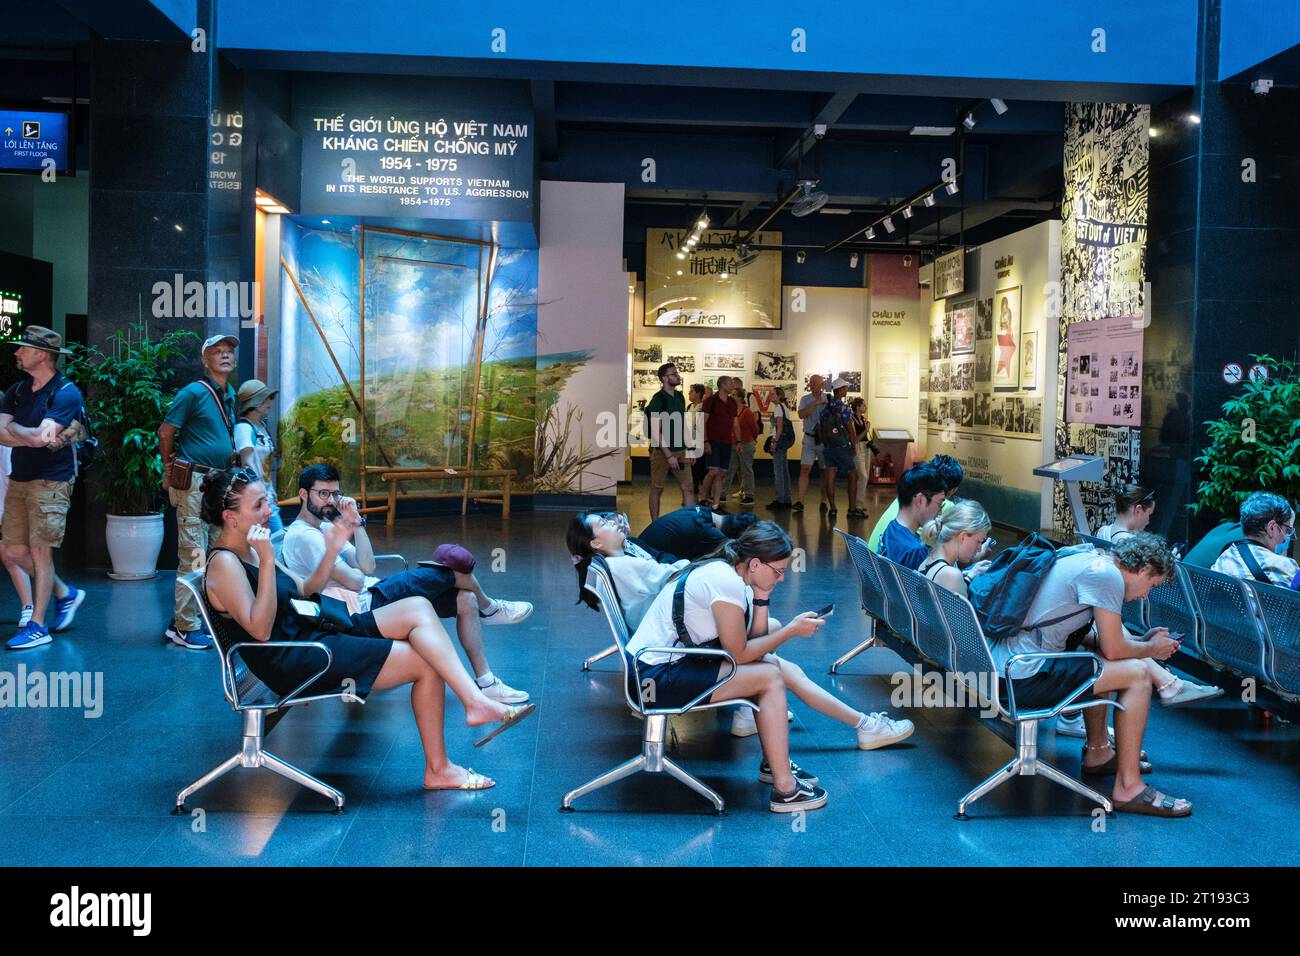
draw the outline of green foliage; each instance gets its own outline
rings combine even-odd
[[[98,487],[97,496],[108,504],[111,514],[144,516],[161,512],[164,506],[162,487],[163,470],[156,432],[176,392],[169,384],[175,373],[173,362],[191,353],[198,336],[194,332],[173,330],[151,339],[145,325],[136,325],[117,331],[105,349],[71,343],[72,356],[67,361],[66,373],[84,393],[87,414],[100,444],[94,467]]]
[[[1201,466],[1204,478],[1198,485],[1198,500],[1188,507],[1195,513],[1206,507],[1229,519],[1235,518],[1241,502],[1252,492],[1262,490],[1272,491],[1292,501],[1300,499],[1300,379],[1295,362],[1255,354],[1255,361],[1269,368],[1271,375],[1263,381],[1242,383],[1240,392],[1222,405],[1224,417],[1207,422],[1207,444],[1202,454],[1194,460]]]

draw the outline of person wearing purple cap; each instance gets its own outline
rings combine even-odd
[[[457,635],[476,676],[477,683],[487,697],[508,705],[529,700],[528,692],[513,688],[493,674],[482,642],[482,624],[511,624],[521,622],[533,612],[532,603],[489,598],[473,573],[476,561],[471,552],[457,544],[445,543],[436,548],[432,562],[381,579],[374,577],[374,554],[354,499],[341,495],[339,471],[326,462],[305,467],[299,479],[299,494],[302,505],[297,518],[287,527],[281,548],[281,559],[289,572],[304,582],[313,574],[325,552],[325,527],[343,521],[351,526],[351,538],[335,563],[334,572],[320,592],[346,602],[353,613],[370,611],[413,596],[427,600],[439,618],[455,618]]]

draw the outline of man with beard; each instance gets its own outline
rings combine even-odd
[[[455,544],[439,545],[431,562],[381,579],[374,577],[374,552],[354,499],[341,495],[339,472],[330,464],[320,463],[305,467],[299,478],[299,495],[302,506],[295,521],[287,528],[282,545],[282,560],[288,571],[302,582],[312,575],[326,553],[324,525],[345,522],[351,528],[351,541],[338,556],[332,576],[321,593],[344,600],[352,613],[371,611],[407,597],[424,597],[440,618],[456,617],[457,635],[476,676],[476,682],[485,695],[501,703],[514,704],[528,700],[529,693],[510,687],[493,674],[483,647],[482,624],[513,624],[525,620],[534,610],[530,603],[488,598],[473,573],[475,558],[467,549]]]

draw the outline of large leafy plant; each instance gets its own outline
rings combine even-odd
[[[1295,362],[1259,354],[1251,357],[1270,371],[1269,378],[1243,383],[1240,392],[1222,405],[1224,417],[1207,422],[1207,446],[1195,460],[1202,468],[1203,479],[1198,483],[1198,500],[1189,506],[1194,514],[1208,508],[1229,519],[1237,515],[1240,503],[1253,491],[1267,490],[1279,494],[1293,502],[1300,498],[1300,380]]]
[[[152,339],[142,323],[116,332],[103,348],[72,343],[66,373],[83,391],[87,414],[99,443],[94,469],[98,485],[97,497],[106,502],[111,514],[140,516],[162,512],[164,505],[162,490],[163,471],[156,433],[176,391],[170,385],[177,360],[192,354],[196,332],[172,330]]]

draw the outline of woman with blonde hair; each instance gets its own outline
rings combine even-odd
[[[919,572],[941,586],[962,596],[968,597],[968,581],[988,568],[989,562],[977,559],[988,549],[988,534],[992,526],[991,520],[982,505],[970,499],[962,499],[925,524],[920,531],[920,538],[932,551],[919,568]]]

